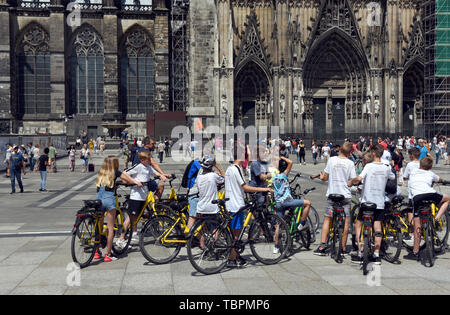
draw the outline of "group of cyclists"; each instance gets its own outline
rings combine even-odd
[[[308,222],[310,200],[294,198],[290,186],[289,177],[293,164],[288,155],[280,154],[280,145],[259,144],[249,152],[236,141],[233,146],[233,157],[230,165],[225,172],[212,154],[206,154],[199,160],[188,165],[195,170],[190,173],[191,186],[189,202],[189,219],[186,234],[198,218],[217,215],[220,209],[218,203],[213,201],[218,200],[218,187],[224,186],[226,199],[225,208],[229,213],[238,213],[247,203],[247,193],[255,193],[257,203],[263,207],[267,204],[267,195],[271,196],[275,203],[275,214],[284,218],[285,211],[293,207],[304,207],[298,228],[299,232],[312,228]],[[381,224],[385,214],[385,204],[388,189],[393,183],[397,191],[388,193],[396,195],[400,193],[397,183],[397,169],[393,168],[392,155],[384,139],[380,139],[376,142],[360,147],[354,142],[347,141],[333,150],[336,154],[327,158],[324,170],[317,176],[328,184],[320,242],[313,254],[323,256],[327,254],[327,239],[334,208],[329,196],[342,196],[345,219],[342,247],[343,254],[351,252],[347,247],[348,228],[352,225],[350,211],[353,185],[360,191],[360,204],[372,204],[376,209],[374,215],[375,247],[371,260],[376,264],[381,264],[380,249],[382,234]],[[112,243],[114,240],[113,229],[116,206],[113,190],[117,179],[133,185],[130,197],[129,209],[130,213],[139,212],[150,190],[154,192],[157,199],[163,198],[164,182],[172,176],[164,172],[152,156],[157,142],[147,136],[138,151],[130,169],[120,172],[118,158],[110,156],[106,158],[98,174],[97,181],[97,199],[101,200],[103,209],[107,212],[108,232],[106,255],[102,258],[107,262],[118,259],[111,254]],[[421,146],[409,148],[408,154],[411,159],[401,177],[408,182],[408,193],[414,209],[410,219],[414,227],[414,250],[404,258],[418,260],[419,245],[421,236],[416,203],[425,198],[433,199],[439,207],[436,219],[446,215],[450,200],[450,196],[436,192],[433,188],[433,182],[446,182],[431,171],[434,161],[429,155],[421,156]],[[358,217],[355,226],[358,252],[351,257],[352,262],[361,262],[363,253],[360,239],[362,217]],[[244,220],[244,214],[233,216],[231,227],[235,239],[240,234]],[[228,266],[232,268],[246,265],[247,261],[232,249],[229,258]],[[355,168],[354,157],[363,159],[364,167],[360,172]],[[250,164],[248,184],[244,175],[243,163]],[[248,156],[250,152],[255,155],[255,161],[248,163]],[[273,253],[278,254],[280,250],[278,243],[273,246]],[[99,250],[93,258],[101,260],[102,256]],[[136,238],[137,228],[133,227],[133,238]],[[159,183],[154,180],[155,175],[160,179]]]

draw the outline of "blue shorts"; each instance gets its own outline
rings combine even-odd
[[[242,228],[243,227],[244,219],[244,212],[240,212],[239,214],[235,215],[232,219],[231,224],[231,228],[235,230],[238,230]]]
[[[101,186],[96,198],[102,202],[102,207],[103,211],[107,211],[116,209],[116,201],[115,197],[114,192],[105,190],[105,187]]]
[[[83,158],[81,159],[82,161],[82,165],[84,166],[88,166],[89,159],[87,158]]]
[[[198,197],[190,197],[189,200],[189,216],[194,217],[196,217],[197,213],[197,206],[199,199]]]
[[[281,203],[279,202],[276,203],[276,214],[280,217],[284,217],[284,212],[290,208],[295,208],[300,207],[304,205],[304,200],[302,199],[292,199],[292,200]]]

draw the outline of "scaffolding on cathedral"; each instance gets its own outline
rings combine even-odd
[[[187,19],[189,4],[189,0],[172,0],[171,13],[171,44],[172,42],[171,51],[171,70],[172,74],[171,79],[172,92],[171,94],[173,107],[172,111],[186,111],[187,98],[188,68],[188,56],[187,33]]]
[[[424,108],[424,121],[426,136],[431,137],[435,135],[450,135],[450,1],[446,0],[434,0],[432,1],[426,1],[423,6],[425,38],[425,75]]]

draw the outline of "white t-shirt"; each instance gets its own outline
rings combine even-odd
[[[198,175],[196,183],[198,188],[199,196],[199,200],[197,206],[197,213],[204,214],[213,214],[219,211],[217,204],[212,204],[212,201],[218,198],[217,184],[224,184],[224,178],[217,174],[213,172],[209,172],[207,173]]]
[[[403,179],[405,180],[409,180],[410,178],[410,176],[413,170],[421,168],[420,167],[420,162],[418,161],[410,161],[406,166],[405,170],[403,174]],[[411,198],[412,200],[413,196],[408,186],[408,196],[410,200]]]
[[[245,206],[245,192],[242,186],[245,182],[243,175],[244,173],[240,167],[236,165],[231,165],[227,170],[225,174],[225,196],[230,199],[226,203],[226,207],[228,211],[233,213],[238,211],[241,208]]]
[[[324,170],[324,172],[329,174],[328,185],[328,189],[326,194],[327,198],[330,194],[340,194],[345,196],[345,198],[351,198],[351,188],[347,186],[349,180],[356,177],[355,165],[350,159],[336,156],[330,158]]]
[[[363,170],[360,175],[363,185],[361,195],[361,203],[367,202],[371,202],[377,204],[377,209],[385,209],[385,190],[388,179],[395,179],[395,175],[392,173],[391,169],[384,164],[380,162],[373,162],[365,165]]]
[[[381,158],[381,162],[386,165],[391,165],[392,158],[391,154],[388,150],[384,150],[383,154]]]
[[[439,176],[432,172],[432,171],[420,169],[414,169],[409,176],[408,187],[411,192],[412,197],[422,194],[429,193],[437,193],[432,187],[432,183],[439,180]]]
[[[325,146],[321,148],[323,149],[322,150],[323,156],[329,156],[330,154],[331,149],[330,148],[329,146]]]
[[[140,163],[125,171],[130,175],[130,176],[138,181],[143,182],[147,182],[151,180],[151,177],[155,172],[153,168],[149,165],[147,167]],[[146,201],[148,194],[148,184],[143,184],[141,188],[134,186],[131,188],[130,199],[133,200]]]

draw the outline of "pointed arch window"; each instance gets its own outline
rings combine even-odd
[[[74,39],[72,47],[72,54],[70,58],[71,80],[71,104],[73,113],[84,114],[104,113],[104,56],[103,43],[99,35],[92,29],[87,27],[78,32]]]
[[[154,73],[154,59],[152,50],[150,46],[151,40],[149,36],[145,30],[137,28],[127,35],[122,47],[121,64],[121,95],[123,111],[128,114],[146,114],[154,112],[154,92],[155,86]]]
[[[50,70],[49,35],[43,28],[38,25],[33,25],[25,30],[17,48],[18,86],[18,112],[25,114],[41,114],[50,113],[51,108],[50,99]]]

